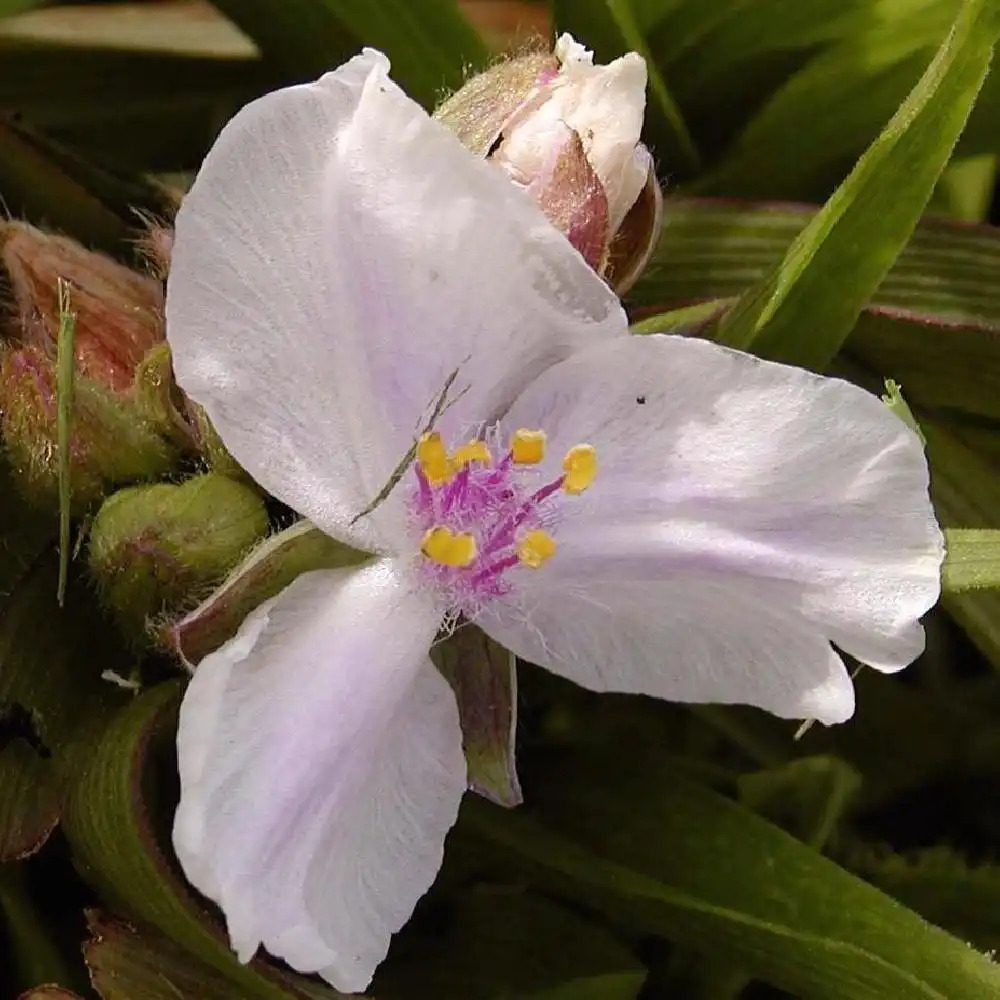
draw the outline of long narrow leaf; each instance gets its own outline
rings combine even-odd
[[[277,63],[289,79],[304,79],[332,69],[366,44],[386,51],[393,63],[393,78],[414,98],[430,107],[447,91],[459,87],[463,81],[463,66],[484,66],[490,56],[485,44],[451,0],[383,0],[361,3],[351,0],[220,0],[215,4],[256,42],[265,56]]]
[[[765,280],[750,290],[721,322],[717,335],[722,342],[772,358],[823,370],[839,350],[861,312],[912,233],[959,136],[989,68],[997,26],[988,0],[966,0],[951,30],[925,74],[883,132],[849,176],[793,244],[783,261]]]
[[[57,437],[58,459],[59,515],[59,571],[57,589],[57,597],[60,607],[64,602],[70,558],[70,515],[72,494],[71,471],[71,442],[74,386],[76,317],[71,308],[69,285],[59,278],[58,289],[59,323],[57,346]]]

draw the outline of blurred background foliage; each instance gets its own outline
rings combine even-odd
[[[502,53],[570,29],[606,60],[632,48],[647,56],[651,73],[647,133],[666,192],[665,226],[651,265],[627,301],[638,334],[662,329],[713,337],[766,356],[844,375],[876,391],[895,378],[926,437],[935,503],[952,543],[943,606],[927,619],[928,652],[898,679],[859,674],[857,718],[843,727],[806,731],[750,709],[676,706],[587,693],[521,665],[517,754],[526,805],[512,812],[468,796],[438,883],[395,944],[371,991],[382,1000],[767,1000],[987,1000],[1000,996],[1000,970],[989,957],[1000,944],[1000,597],[1000,322],[999,74],[989,68],[1000,22],[996,0],[444,0],[202,0],[69,4],[0,0],[0,195],[5,212],[139,266],[135,243],[146,219],[164,219],[227,117],[256,94],[324,71],[367,43],[390,53],[395,79],[428,108]],[[56,607],[56,518],[26,503],[9,468],[0,468],[0,995],[125,1000],[332,998],[334,991],[261,956],[244,968],[228,952],[217,913],[186,886],[168,849],[176,792],[171,746],[181,681],[167,657],[119,639],[81,557],[73,562],[64,609]],[[254,497],[221,456],[206,463],[244,496],[245,513],[205,524],[204,535],[255,538],[284,524],[282,512]],[[204,575],[183,585],[203,587],[225,571],[208,556]]]

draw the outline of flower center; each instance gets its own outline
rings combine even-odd
[[[538,469],[546,454],[546,434],[540,430],[520,429],[514,434],[504,455],[496,460],[493,453],[501,453],[496,440],[475,439],[449,452],[437,431],[423,435],[418,443],[415,464],[416,485],[410,499],[410,512],[421,539],[421,572],[445,594],[450,610],[472,617],[489,601],[510,592],[512,572],[538,569],[557,553],[553,533],[563,496],[581,494],[593,482],[597,471],[596,450],[589,444],[574,445],[564,457],[562,475],[545,482]]]

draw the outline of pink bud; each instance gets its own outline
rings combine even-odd
[[[102,254],[90,251],[69,238],[46,233],[23,222],[9,222],[0,227],[0,261],[10,280],[15,318],[14,339],[53,354],[59,331],[58,279],[69,284],[72,310],[76,316],[76,355],[78,372],[105,386],[121,393],[131,387],[135,370],[153,346],[163,340],[163,295],[160,281],[136,272]]]
[[[473,78],[434,113],[472,151],[498,165],[516,185],[524,188],[597,272],[623,293],[639,275],[658,236],[661,197],[650,152],[639,142],[645,109],[646,67],[638,53],[629,53],[607,65],[594,65],[592,53],[564,33],[551,54],[532,54],[510,59]]]
[[[562,147],[566,127],[578,133],[587,158],[605,190],[609,208],[609,231],[616,232],[647,181],[648,157],[639,142],[644,116],[647,75],[644,59],[636,53],[629,53],[605,66],[593,64],[593,54],[565,33],[556,43],[554,54],[559,64],[557,71],[541,74],[534,91],[504,125],[501,140],[491,156],[517,180],[527,184],[543,171],[552,147]]]

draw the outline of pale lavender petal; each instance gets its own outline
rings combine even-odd
[[[503,409],[531,378],[575,349],[626,331],[624,316],[615,298],[526,195],[466,149],[389,80],[386,58],[370,50],[317,82],[272,93],[245,108],[223,130],[179,211],[167,300],[167,331],[180,384],[207,411],[229,450],[261,484],[328,533],[359,546],[393,551],[400,542],[398,506],[392,501],[354,526],[350,522],[378,494],[408,450],[451,374],[458,370],[451,398],[465,394],[443,417],[444,426],[463,429]]]
[[[942,541],[929,500],[927,466],[918,438],[875,397],[845,382],[766,362],[698,340],[651,336],[592,350],[547,372],[513,405],[508,426],[542,427],[550,436],[549,473],[555,475],[564,449],[583,440],[596,446],[601,471],[590,491],[561,503],[556,556],[539,571],[522,570],[507,607],[496,606],[503,623],[486,629],[523,656],[540,655],[544,664],[589,657],[597,670],[626,671],[622,642],[651,649],[645,660],[633,649],[632,659],[652,665],[666,632],[684,631],[664,647],[668,684],[649,679],[649,692],[681,700],[747,700],[784,715],[804,711],[789,686],[799,670],[804,693],[842,669],[831,665],[830,641],[879,669],[898,669],[913,660],[923,647],[919,618],[938,600]],[[603,639],[591,626],[595,614],[609,631],[616,617],[631,636]],[[560,650],[550,629],[556,619],[576,642]],[[841,700],[826,716],[840,716]],[[682,652],[692,642],[702,653]],[[586,636],[598,643],[588,654]]]
[[[748,585],[745,580],[728,580],[720,575],[681,574],[674,580],[634,581],[595,576],[574,581],[544,573],[536,570],[509,598],[490,605],[477,620],[477,625],[519,656],[592,690],[644,694],[676,702],[752,704],[785,718],[814,718],[829,725],[849,718],[854,709],[853,687],[843,663],[819,631],[783,604],[782,589]]]
[[[248,617],[235,638],[201,662],[184,698],[178,735],[181,799],[174,825],[174,846],[188,879],[223,909],[234,948],[245,962],[260,945],[302,972],[318,972],[339,990],[362,991],[387,950],[391,934],[400,928],[437,875],[446,833],[454,822],[467,779],[454,694],[426,657],[438,623],[435,605],[412,589],[392,561],[379,561],[357,569],[309,572]]]

